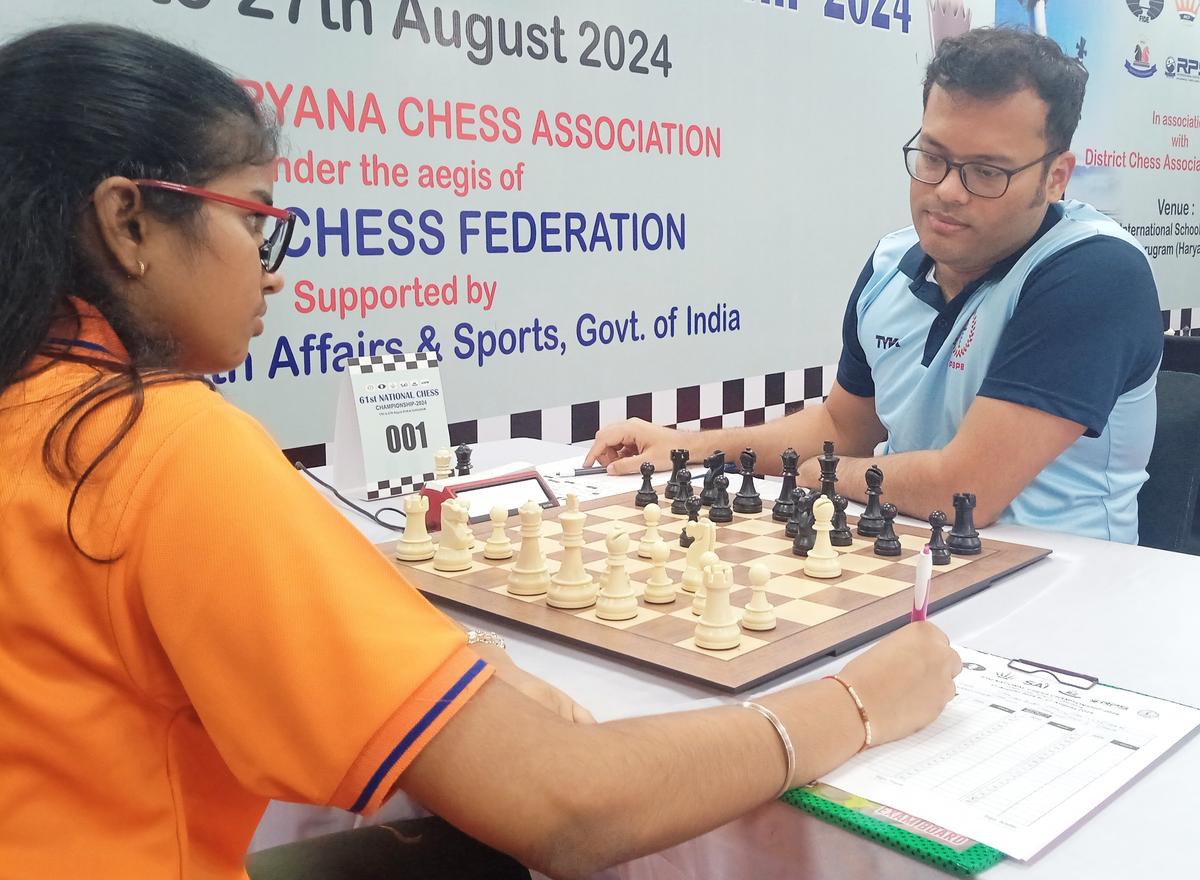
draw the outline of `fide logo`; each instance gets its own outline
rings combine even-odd
[[[1131,58],[1125,61],[1125,68],[1132,76],[1145,79],[1153,76],[1157,71],[1157,67],[1151,61],[1149,44],[1144,40],[1139,40],[1135,47]]]
[[[1161,14],[1165,4],[1165,0],[1126,0],[1131,13],[1141,22],[1146,23],[1158,18]]]
[[[1181,20],[1189,24],[1194,23],[1198,15],[1200,15],[1200,0],[1175,0],[1175,3],[1178,15]]]

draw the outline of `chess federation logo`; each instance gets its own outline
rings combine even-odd
[[[1135,47],[1131,58],[1125,61],[1125,69],[1133,76],[1144,79],[1152,77],[1157,71],[1157,66],[1152,64],[1149,45],[1145,40],[1139,40]]]
[[[1200,0],[1175,0],[1176,9],[1180,19],[1189,24],[1194,23],[1198,15],[1200,15]]]
[[[1165,0],[1126,0],[1130,12],[1141,22],[1146,23],[1158,18],[1161,14],[1165,4]]]
[[[1177,81],[1200,82],[1200,60],[1180,56],[1179,58],[1171,57],[1165,58],[1163,69],[1164,75]]]
[[[977,326],[978,313],[976,312],[972,316],[955,341],[952,355],[948,363],[948,370],[964,372],[966,368],[965,357],[973,342]]]

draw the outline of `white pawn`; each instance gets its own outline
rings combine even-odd
[[[608,553],[606,578],[598,596],[596,606],[596,616],[601,619],[618,621],[635,618],[638,612],[638,603],[626,569],[627,557],[629,546],[629,537],[622,527],[617,525],[605,540]]]
[[[550,577],[546,558],[540,544],[542,521],[542,507],[530,499],[519,510],[521,521],[521,543],[517,558],[509,574],[507,585],[507,590],[510,594],[522,596],[534,596],[546,593],[550,585]]]
[[[445,448],[440,448],[435,453],[435,461],[434,476],[436,480],[442,480],[450,478],[453,474],[452,463],[452,454],[450,450]]]
[[[469,511],[464,503],[452,498],[441,502],[441,527],[440,538],[433,562],[433,568],[438,571],[452,572],[468,570],[471,566],[471,554],[474,548],[474,536],[468,525]]]
[[[498,505],[490,509],[489,516],[492,526],[492,531],[486,542],[484,552],[484,558],[491,560],[502,560],[511,558],[514,551],[506,530],[508,515],[508,509]]]
[[[654,566],[652,573],[646,583],[643,598],[647,603],[656,604],[667,604],[673,602],[676,597],[675,587],[666,567],[671,551],[670,545],[666,541],[660,540],[654,546],[651,556]]]
[[[397,543],[395,549],[396,558],[405,561],[419,561],[431,559],[435,553],[434,544],[427,531],[426,515],[429,508],[429,501],[427,497],[419,494],[412,494],[404,498],[402,503],[406,519],[405,531]]]
[[[835,509],[829,498],[821,496],[813,506],[814,528],[816,535],[813,549],[808,551],[803,570],[806,576],[818,578],[829,578],[838,577],[842,572],[838,555],[831,544],[830,533],[832,528],[831,521]]]
[[[701,579],[693,596],[691,611],[693,615],[702,616],[706,608],[708,576],[708,570],[718,565],[720,561],[715,552],[711,550],[707,550],[701,555],[700,566]]]
[[[643,516],[646,529],[642,536],[637,553],[640,558],[652,559],[654,548],[661,539],[658,531],[658,527],[661,520],[661,509],[657,503],[650,503],[643,508]]]
[[[751,601],[744,607],[741,624],[746,630],[763,631],[774,629],[778,623],[773,605],[767,600],[765,588],[770,579],[770,570],[761,563],[756,563],[750,567],[749,576],[752,587]]]
[[[592,575],[584,567],[582,556],[583,539],[582,532],[586,515],[579,510],[578,495],[567,494],[565,510],[558,518],[563,530],[561,540],[563,547],[562,562],[558,571],[552,577],[546,603],[553,607],[568,609],[584,608],[595,604],[598,590]]]
[[[717,562],[705,568],[705,581],[706,603],[704,612],[695,629],[695,642],[699,647],[711,650],[728,650],[738,647],[741,641],[741,634],[736,615],[730,603],[730,592],[732,585],[732,568],[729,564]]]

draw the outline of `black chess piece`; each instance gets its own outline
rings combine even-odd
[[[672,449],[670,453],[672,464],[672,471],[664,491],[665,498],[673,500],[677,497],[679,485],[679,474],[681,470],[685,469],[690,455],[689,451],[685,449]]]
[[[761,512],[763,508],[762,501],[754,482],[754,478],[762,478],[762,474],[754,473],[757,456],[752,449],[747,448],[740,454],[739,461],[741,468],[742,484],[733,502],[733,511],[744,514],[756,514]]]
[[[884,503],[881,508],[881,514],[883,521],[883,526],[880,534],[874,541],[874,553],[879,556],[890,557],[900,556],[902,552],[902,546],[894,527],[894,520],[897,515],[897,509],[895,505],[890,503]]]
[[[792,554],[799,556],[805,556],[815,546],[816,532],[814,527],[815,521],[813,513],[813,505],[821,495],[820,490],[804,493],[797,503],[797,514],[796,519],[797,529],[793,541]]]
[[[864,512],[859,518],[857,526],[858,534],[865,537],[876,537],[882,532],[883,522],[880,504],[880,497],[882,493],[883,471],[876,465],[872,465],[867,469],[865,477],[867,485],[867,500]]]
[[[972,493],[957,493],[953,496],[955,512],[955,520],[947,541],[948,550],[955,555],[977,555],[982,551],[981,542],[973,521],[973,512],[976,505],[976,496]]]
[[[791,538],[795,538],[798,527],[798,517],[802,507],[802,501],[806,494],[806,490],[801,487],[794,487],[791,492],[791,511],[785,527],[785,536]]]
[[[677,473],[677,489],[671,505],[671,513],[677,515],[684,515],[688,514],[687,501],[693,496],[692,477],[691,473],[688,469],[684,468]]]
[[[457,470],[457,476],[466,476],[470,474],[471,470],[471,464],[472,448],[464,443],[458,446],[455,451]]]
[[[646,461],[641,464],[639,469],[642,476],[642,484],[635,496],[635,507],[642,508],[650,504],[657,504],[658,496],[651,484],[651,478],[655,471],[653,463]]]
[[[685,501],[688,520],[694,522],[699,521],[699,516],[703,506],[698,496],[693,494]]]
[[[725,474],[721,473],[714,478],[715,495],[714,502],[709,512],[710,519],[716,523],[727,523],[733,521],[733,511],[731,507],[728,492],[729,479]]]
[[[835,511],[831,522],[832,528],[830,534],[830,539],[832,546],[839,547],[853,546],[853,536],[847,523],[846,510],[849,503],[845,497],[835,494],[832,499]]]
[[[782,470],[783,481],[780,493],[772,510],[772,519],[777,522],[786,522],[791,519],[794,512],[794,504],[792,498],[792,492],[796,487],[796,480],[799,458],[798,454],[795,449],[789,447],[781,455],[783,465]]]
[[[714,483],[716,476],[724,471],[725,459],[723,451],[717,449],[703,462],[708,471],[704,477],[700,498],[702,505],[707,507],[712,506],[715,500],[715,487]]]
[[[837,481],[837,466],[840,459],[834,452],[834,443],[826,440],[823,445],[823,453],[818,460],[821,473],[821,494],[828,498],[832,501],[836,493],[835,485]]]
[[[929,514],[928,521],[931,527],[931,537],[928,545],[932,555],[932,561],[934,565],[947,565],[951,563],[951,555],[946,543],[943,531],[948,518],[942,510],[936,510]]]

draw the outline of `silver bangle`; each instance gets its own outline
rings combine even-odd
[[[792,788],[792,780],[796,767],[796,758],[794,746],[784,725],[777,715],[770,709],[758,703],[751,701],[742,701],[741,706],[756,711],[768,720],[776,730],[784,748],[786,759],[786,773],[783,785],[775,798],[781,797]]]
[[[471,629],[466,632],[468,645],[480,644],[491,645],[505,650],[506,646],[504,639],[499,634],[489,631]]]

